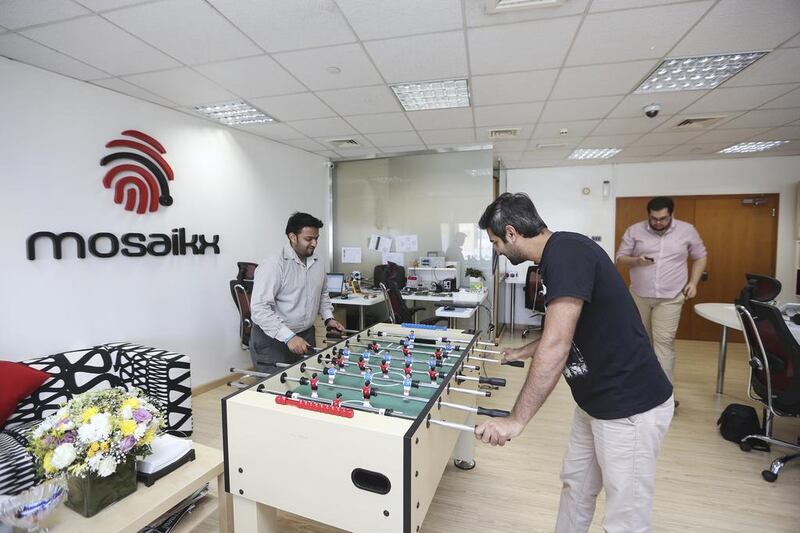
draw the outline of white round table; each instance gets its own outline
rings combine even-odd
[[[722,327],[718,361],[718,368],[716,392],[720,395],[723,391],[728,335],[728,328],[732,328],[741,331],[741,327],[738,316],[735,309],[734,304],[720,303],[701,303],[694,306],[695,312],[700,316],[710,321],[720,324]]]

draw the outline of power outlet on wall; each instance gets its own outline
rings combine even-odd
[[[589,237],[596,242],[600,242],[602,241],[602,237],[599,235],[593,235]]]

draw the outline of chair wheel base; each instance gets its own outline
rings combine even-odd
[[[458,459],[454,459],[453,462],[454,466],[462,470],[471,470],[475,468],[476,464],[474,460],[471,461]]]

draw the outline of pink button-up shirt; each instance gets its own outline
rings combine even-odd
[[[654,263],[646,266],[635,266],[630,269],[631,289],[637,296],[656,298],[675,298],[682,290],[688,282],[687,259],[690,255],[694,261],[707,256],[707,252],[702,240],[693,225],[673,218],[669,228],[661,234],[654,231],[646,220],[632,225],[626,230],[616,255],[617,260],[620,256],[646,256],[654,259]]]

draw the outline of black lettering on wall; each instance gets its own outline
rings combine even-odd
[[[43,237],[51,239],[53,247],[53,255],[55,259],[62,259],[62,241],[66,238],[72,238],[76,241],[77,255],[80,258],[86,258],[86,245],[82,236],[75,232],[66,232],[59,234],[47,231],[42,231],[31,234],[27,240],[27,258],[34,261],[36,257],[35,250],[35,246],[38,239]]]

